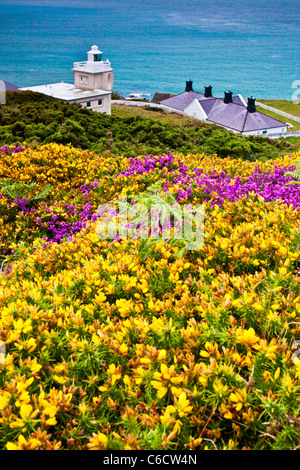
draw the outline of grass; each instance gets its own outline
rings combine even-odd
[[[292,130],[291,128],[290,131],[300,130],[300,122],[298,122],[283,116],[271,111],[259,107],[258,109],[261,113],[271,117],[280,121],[288,123],[294,126]]]
[[[162,122],[174,125],[187,126],[193,125],[194,126],[204,127],[208,125],[192,117],[191,117],[174,112],[170,112],[163,109],[157,110],[157,108],[152,109],[148,106],[143,107],[139,106],[117,104],[113,103],[111,107],[112,116],[120,118],[141,116],[146,118],[150,118],[157,119]]]
[[[300,103],[296,104],[291,101],[283,100],[265,100],[263,99],[258,101],[268,106],[270,106],[290,114],[295,116],[300,117]]]
[[[300,103],[296,104],[291,101],[283,100],[259,100],[261,103],[274,108],[292,115],[300,118]],[[283,117],[281,115],[271,111],[262,108],[258,108],[260,112],[276,119],[282,120],[291,124],[295,127],[290,130],[300,130],[300,123],[291,119]]]

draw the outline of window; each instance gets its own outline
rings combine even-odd
[[[88,84],[88,77],[85,77],[85,83]]]
[[[88,101],[87,103],[87,107],[91,107],[91,101]]]
[[[80,82],[83,83],[83,78],[84,77],[80,76]]]
[[[267,130],[265,130],[264,129],[263,134],[267,134]]]
[[[103,102],[102,99],[98,99],[98,106],[102,106]]]

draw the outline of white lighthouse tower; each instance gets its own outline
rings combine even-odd
[[[87,61],[73,63],[74,79],[74,84],[62,82],[23,88],[20,90],[29,90],[45,94],[54,98],[62,100],[71,103],[77,103],[84,107],[88,108],[101,113],[111,114],[111,92],[113,85],[113,70],[109,61],[102,61],[102,53],[95,44],[87,54]]]
[[[73,64],[74,78],[74,84],[75,86],[85,90],[91,90],[98,89],[106,91],[111,91],[113,84],[113,70],[109,61],[102,61],[102,53],[95,44],[90,49],[87,53],[87,61],[80,62],[76,62]]]

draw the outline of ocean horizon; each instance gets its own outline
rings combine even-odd
[[[103,1],[66,1],[62,7],[57,0],[41,1],[4,0],[0,5],[0,79],[24,87],[64,81],[73,83],[72,62],[86,60],[86,53],[94,43],[103,51],[103,58],[109,60],[114,70],[114,90],[126,97],[133,93],[139,93],[150,98],[155,92],[170,93],[184,92],[186,80],[192,80],[194,90],[202,92],[205,85],[212,85],[215,96],[223,96],[225,90],[230,90],[235,94],[240,93],[245,97],[254,96],[258,99],[279,99],[292,100],[295,82],[300,80],[300,11],[296,3],[290,0],[274,0],[270,2],[255,0],[250,5],[247,0],[238,1],[233,4],[230,0],[202,1],[191,0],[183,4],[180,0],[153,1],[149,4],[144,0],[130,0],[125,3],[118,0],[111,1],[109,5]]]

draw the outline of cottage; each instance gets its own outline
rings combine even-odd
[[[282,133],[287,131],[287,124],[257,111],[254,97],[248,98],[247,103],[240,94],[234,96],[230,90],[224,93],[224,98],[217,98],[212,95],[212,86],[206,86],[203,94],[193,91],[192,81],[187,81],[185,92],[163,100],[158,103],[178,110],[205,122],[222,126],[231,131],[245,135],[269,135]]]
[[[74,62],[72,70],[74,73],[74,84],[64,83],[64,82],[21,88],[21,90],[29,90],[47,95],[71,103],[78,103],[82,106],[101,113],[111,114],[111,92],[113,85],[113,70],[108,60],[102,61],[102,53],[95,44],[87,53],[87,61],[78,62]]]

